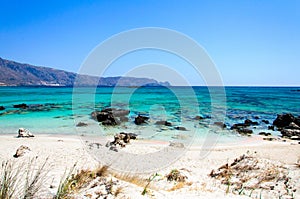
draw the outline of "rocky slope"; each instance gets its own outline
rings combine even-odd
[[[171,85],[167,82],[161,83],[153,79],[145,78],[123,77],[102,77],[100,78],[92,76],[82,75],[78,75],[75,73],[65,71],[46,67],[35,66],[27,64],[20,63],[13,61],[7,60],[0,58],[0,86],[73,86],[76,79],[76,85],[81,86],[96,86],[94,85],[103,86],[167,86]]]

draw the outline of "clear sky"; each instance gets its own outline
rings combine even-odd
[[[300,85],[300,0],[228,0],[220,1],[183,0],[179,1],[173,0],[103,0],[95,1],[31,0],[2,0],[0,8],[0,57],[21,62],[41,66],[45,66],[77,72],[88,54],[100,43],[111,36],[120,32],[135,28],[150,27],[159,27],[172,29],[183,33],[194,39],[205,49],[216,65],[226,85]],[[162,62],[163,65],[167,64],[186,76],[192,84],[199,84],[198,76],[193,74],[193,71],[185,70],[185,66],[180,60],[174,64],[174,60],[168,63],[168,54],[162,59],[158,59],[157,51],[153,53],[143,52],[134,56],[129,55],[107,71],[106,76],[112,76],[121,75],[134,66],[155,62]],[[170,76],[167,80],[174,84],[181,84]],[[138,61],[133,61],[138,57]]]

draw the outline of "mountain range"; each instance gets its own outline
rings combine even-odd
[[[170,82],[159,82],[156,80],[149,78],[125,77],[118,76],[116,77],[98,77],[86,75],[81,75],[71,72],[69,72],[48,67],[35,66],[33,65],[20,63],[13,61],[0,58],[0,86],[74,86],[72,85],[81,86],[170,86]]]

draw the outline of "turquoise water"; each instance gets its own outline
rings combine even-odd
[[[174,126],[182,126],[201,135],[205,130],[213,128],[213,133],[219,133],[223,135],[235,135],[235,133],[228,130],[234,123],[242,122],[246,119],[251,119],[260,123],[254,130],[255,133],[267,129],[267,124],[262,123],[261,120],[269,120],[271,124],[277,114],[286,113],[291,113],[295,115],[300,115],[300,95],[299,88],[279,87],[226,87],[222,96],[222,88],[209,89],[205,87],[172,87],[168,88],[162,87],[151,87],[129,88],[122,87],[116,88],[109,87],[93,88],[61,88],[55,87],[51,88],[21,87],[0,87],[0,106],[4,106],[5,110],[0,111],[0,124],[1,122],[0,134],[15,134],[20,127],[26,128],[35,134],[112,134],[122,131],[128,131],[139,134],[146,138],[169,138],[178,134],[178,130],[174,130]],[[105,127],[100,125],[95,121],[90,118],[90,113],[95,110],[99,110],[109,106],[130,110],[129,121],[117,127]],[[200,122],[192,119],[199,114],[206,118],[212,117],[216,120],[224,121],[229,128],[223,130],[209,126],[211,119],[206,119]],[[134,119],[139,114],[150,116],[149,125],[138,126],[133,123]],[[155,125],[155,121],[166,120],[172,122],[173,127],[163,127]],[[29,107],[25,109],[14,108],[13,105],[26,103]],[[76,127],[77,122],[84,122],[89,125],[86,127]]]

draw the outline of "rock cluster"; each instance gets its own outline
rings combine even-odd
[[[21,138],[25,138],[34,137],[34,135],[28,130],[23,128],[19,128],[18,132],[18,136],[16,137]]]
[[[181,182],[185,182],[187,178],[188,177],[180,173],[180,171],[176,169],[172,170],[169,174],[166,175],[167,181],[172,181]]]
[[[106,145],[106,147],[109,147],[109,149],[114,151],[118,152],[117,146],[120,145],[118,146],[125,147],[126,145],[126,144],[130,143],[131,138],[133,140],[135,140],[137,137],[137,135],[133,133],[126,133],[122,132],[114,136],[114,141],[110,142],[109,141]]]
[[[287,114],[285,114],[277,115],[277,118],[274,120],[273,125],[277,127],[277,128],[281,133],[283,137],[285,137],[297,140],[298,139],[300,139],[300,117],[296,117],[289,113]]]
[[[241,123],[235,124],[231,127],[231,130],[235,130],[239,133],[245,135],[251,134],[254,132],[250,129],[247,128],[250,127],[252,125],[258,125],[258,122],[254,122],[249,119],[247,119],[243,122],[245,123]]]
[[[128,110],[119,109],[111,108],[107,108],[100,111],[95,111],[91,113],[91,117],[95,120],[99,122],[104,125],[109,125],[111,126],[118,125],[122,122],[124,122],[128,121],[128,114],[131,112]]]

